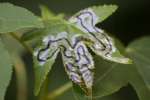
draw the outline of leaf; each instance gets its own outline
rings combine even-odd
[[[99,63],[96,63],[95,82],[93,89],[93,97],[95,98],[99,98],[105,96],[106,96],[113,93],[118,91],[119,89],[127,84],[126,75],[126,73],[127,67],[120,66],[122,65],[120,64],[114,63],[106,61],[97,57],[95,61],[96,62],[97,62]]]
[[[51,74],[50,72],[47,78],[48,83],[47,90],[49,90],[48,99],[45,100],[54,100],[56,98],[58,99],[60,95],[62,96],[64,92],[68,90],[69,88],[70,90],[71,85],[70,87],[71,83],[70,85],[71,82],[69,82],[70,80],[68,78],[64,68],[62,65],[63,65],[62,59],[60,55],[59,55],[57,59],[57,62],[55,62],[51,70]],[[71,94],[70,98],[72,100],[71,98],[72,98],[71,96],[73,95]],[[69,99],[68,95],[69,96],[68,94],[67,96],[64,97],[67,97]],[[60,99],[61,100],[63,97],[60,98]],[[72,93],[72,91],[70,91],[71,93]],[[43,90],[43,87],[42,88]]]
[[[146,37],[137,40],[133,42],[128,46],[126,50],[129,55],[132,59],[134,63],[134,64],[127,65],[111,63],[98,58],[95,59],[96,64],[96,68],[97,68],[95,73],[96,73],[95,83],[93,89],[93,98],[97,99],[108,95],[113,93],[117,91],[128,83],[130,83],[136,91],[136,92],[138,95],[140,100],[147,100],[147,98],[150,98],[149,78],[149,74],[150,70],[149,71],[150,63],[150,56],[149,54],[150,48],[149,44],[150,46],[149,40],[150,42],[150,37]]]
[[[40,6],[41,11],[41,15],[43,19],[43,20],[47,20],[53,17],[55,17],[55,14],[51,11],[48,9],[49,8],[43,5]]]
[[[98,95],[98,98],[112,93],[117,91],[128,82],[123,78],[118,75],[119,74],[121,74],[123,73],[119,71],[121,70],[117,68],[112,73],[108,73],[106,80],[104,78],[105,89],[103,89],[103,86],[100,84],[103,82],[99,81],[98,81],[95,86],[96,86],[95,90],[93,89],[94,90],[93,95],[96,99]],[[40,32],[39,32],[38,36],[41,35],[43,36],[48,35],[50,34],[55,36],[60,33],[65,31],[65,32],[69,33],[69,35],[68,39],[71,39],[73,35],[77,33],[78,34],[85,34],[85,32],[81,32],[83,31],[77,28],[73,25],[61,19],[57,18],[52,18],[54,19],[50,19],[45,22],[45,29],[39,31],[42,31]],[[36,76],[38,78],[38,82],[35,82],[39,85],[36,85],[36,93],[37,95],[39,91],[42,84],[46,77],[48,73],[51,68],[51,67],[54,62],[55,58],[52,61],[52,62],[48,60],[47,62],[50,62],[50,64],[45,63],[47,64],[44,64],[44,67],[38,63],[36,58],[34,58],[36,62],[35,61],[35,65],[36,63],[35,68],[39,69],[34,71],[38,73]],[[105,62],[104,65],[107,66],[108,69],[103,69],[105,70],[103,74],[103,75],[107,74],[106,72],[110,70],[112,63],[108,64],[107,62],[108,65],[105,65]],[[112,55],[112,57],[122,57],[119,52],[115,52],[115,55]],[[103,62],[102,59],[98,60],[100,61],[95,61],[98,63],[97,67],[101,61]],[[102,79],[98,79],[102,76],[100,76],[98,74],[98,78],[96,79],[100,80]],[[117,62],[120,62],[122,58],[116,58],[120,61]],[[45,68],[45,65],[47,66],[49,65],[49,67],[47,68]],[[113,85],[113,87],[111,87],[112,85],[107,83],[112,83]],[[113,74],[115,74],[114,77],[115,78],[112,78]],[[96,85],[100,86],[101,85],[98,89]],[[43,54],[45,55],[49,55],[49,53],[47,54]],[[116,80],[118,79],[124,79],[122,80]],[[32,34],[32,36],[36,36],[34,35]],[[115,73],[118,72],[119,72],[118,74]],[[103,63],[101,65],[103,66]],[[118,76],[118,78],[115,77]],[[83,97],[81,96],[80,96],[81,98]],[[129,61],[124,61],[127,62]],[[43,74],[38,74],[41,73]],[[118,82],[117,84],[115,83]],[[35,34],[37,34],[36,32]],[[53,47],[52,49],[54,49]],[[129,60],[128,58],[127,60]],[[44,50],[45,52],[45,49]],[[43,69],[45,70],[42,70]]]
[[[132,100],[136,100],[138,99],[134,99],[132,95],[131,97],[130,94],[125,94],[124,91],[120,91],[116,93],[113,93],[113,94],[100,98],[91,99],[94,100],[131,100],[132,97]],[[57,100],[64,100],[68,99],[71,100],[69,99],[74,100],[87,100],[83,98],[80,99],[75,96],[72,90],[72,89],[67,90],[69,91],[64,92],[64,94],[58,97],[57,96]],[[121,94],[124,93],[123,95]],[[124,97],[127,96],[126,98]]]
[[[121,64],[116,63],[108,61],[98,56],[94,56],[95,68],[95,76],[94,74],[95,78],[93,88],[93,98],[98,100],[103,97],[106,96],[107,96],[118,91],[119,90],[128,83],[127,77],[126,73],[128,72],[128,67],[126,67],[127,65],[126,66]],[[84,93],[84,96],[83,93],[79,92],[77,93],[75,90],[75,97],[79,99],[77,100],[84,100],[84,99],[86,100],[90,98],[91,97],[87,97]],[[120,42],[120,41],[117,40],[116,43],[117,48],[122,51],[120,52],[123,53],[124,53],[124,48]]]
[[[41,5],[40,7],[41,11],[41,15],[43,20],[49,20],[50,19],[58,17],[56,18],[62,18],[63,19],[64,18],[64,14],[59,14],[57,15],[50,10],[49,8],[44,5]]]
[[[138,59],[138,67],[137,65],[137,64],[127,65],[117,64],[110,62],[104,60],[99,58],[100,57],[95,57],[96,67],[96,74],[95,83],[93,91],[93,98],[97,99],[99,100],[101,97],[106,96],[113,93],[117,91],[122,87],[129,83],[133,86],[139,96],[140,100],[147,100],[147,98],[150,98],[150,91],[148,86],[149,83],[147,75],[149,71],[150,70],[145,67],[148,67],[149,65],[149,59],[148,61],[142,57],[137,55],[139,53],[150,59],[149,55],[149,42],[150,38],[147,37],[136,41],[132,43],[128,46],[127,51],[133,59],[136,64]],[[76,94],[75,98],[81,100],[85,99],[83,95],[78,95]],[[142,74],[139,72],[142,71],[146,68],[146,70],[143,71],[146,73]],[[137,70],[139,66],[140,68],[141,66],[142,70]],[[69,95],[73,95],[71,94],[66,94]],[[133,53],[138,53],[136,54]],[[140,57],[140,61],[139,59]],[[143,63],[144,61],[144,65]]]
[[[83,12],[82,14],[84,14],[84,11],[86,12],[87,11],[90,13],[86,13],[92,15],[93,19],[93,24],[95,24],[95,25],[102,22],[103,21],[114,13],[117,9],[118,8],[117,5],[104,5],[102,6],[95,6],[84,9],[77,13],[69,19],[70,22],[75,23],[74,21],[75,21],[74,17],[76,17],[76,16],[81,14],[81,12]],[[87,21],[91,18],[88,19],[87,17],[87,20],[85,16],[87,15],[83,16],[85,17],[85,21]]]
[[[4,97],[8,86],[11,79],[12,71],[12,63],[9,55],[3,44],[1,40],[0,41],[0,100],[4,100]]]
[[[40,91],[40,89],[48,74],[52,67],[52,66],[54,63],[57,56],[58,52],[54,52],[56,53],[49,59],[45,62],[43,63],[38,60],[37,55],[37,54],[33,56],[34,64],[35,79],[35,83],[34,94],[37,95],[38,95],[38,94]],[[50,51],[45,55],[52,55],[55,50],[53,51],[54,48],[50,49]],[[36,54],[36,51],[35,52]]]
[[[132,78],[131,83],[136,90],[138,95],[140,99],[141,100],[147,100],[147,98],[150,98],[150,52],[149,54],[150,48],[150,37],[143,37],[145,38],[138,39],[129,44],[128,49],[127,47],[127,51],[132,59],[134,60],[134,64],[137,74],[136,72],[136,76],[133,74],[135,76],[134,78],[130,77]]]
[[[49,60],[48,63],[47,63],[43,66],[39,66],[35,61],[35,65],[33,66],[35,66],[34,70],[35,74],[35,81],[34,94],[37,96],[40,91],[40,89],[42,85],[46,78],[46,77],[51,69],[54,62],[54,60]]]
[[[70,40],[71,40],[73,35],[77,33],[78,34],[84,34],[83,32],[78,29],[74,26],[64,20],[63,20],[59,18],[51,18],[53,19],[46,20],[45,23],[45,28],[40,30],[36,33],[37,32],[29,34],[28,34],[23,36],[23,40],[27,40],[32,38],[33,39],[34,37],[39,38],[39,44],[41,45],[37,46],[38,49],[45,48],[48,43],[46,43],[46,45],[42,42],[46,39],[45,38],[47,38],[51,35],[56,36],[60,33],[67,33],[67,39]],[[57,55],[56,53],[56,55],[52,57],[52,59],[47,60],[45,64],[40,64],[36,57],[32,58],[34,59],[35,75],[36,80],[35,83],[35,92],[36,96],[38,94],[43,83],[47,76],[47,75],[51,69],[52,66],[55,61],[55,59]],[[49,46],[48,48],[50,49],[49,53],[46,53],[48,51],[42,51],[45,52],[46,54],[46,55],[43,53],[44,56],[50,55],[54,53],[52,52],[56,52],[54,51],[60,48],[55,48],[56,46],[51,48]],[[44,37],[44,40],[43,38]]]
[[[104,60],[97,57],[95,59],[96,64],[96,68],[95,83],[93,89],[93,98],[95,99],[99,99],[104,96],[106,96],[113,93],[118,91],[121,88],[129,83],[132,85],[138,95],[139,99],[142,100],[147,100],[147,98],[150,98],[149,78],[149,74],[150,70],[149,71],[150,61],[150,56],[149,54],[150,48],[149,44],[150,46],[149,40],[150,42],[150,37],[146,37],[137,40],[133,42],[128,46],[126,50],[129,55],[132,59],[134,63],[129,65],[126,65],[109,62]],[[79,95],[76,97],[83,98],[83,96]]]
[[[120,64],[109,62],[97,56],[94,58],[96,70],[95,71],[95,77],[93,89],[93,97],[94,99],[98,99],[98,100],[103,97],[106,96],[110,95],[111,94],[116,92],[122,88],[122,87],[127,85],[128,81],[127,82],[127,77],[128,67],[124,66],[121,64]],[[78,98],[78,100],[82,100],[83,99],[79,99],[80,98],[87,97],[84,95],[80,95],[76,93],[76,97],[78,97]]]
[[[99,15],[98,23],[102,22],[103,21],[111,15],[117,10],[118,6],[116,5],[105,5],[101,6],[95,6],[90,8],[95,12],[98,17]]]
[[[38,17],[33,14],[33,13],[24,8],[16,6],[12,4],[8,3],[0,3],[0,13],[1,11],[0,16],[0,33],[5,33],[17,31],[22,29],[35,28],[42,28],[43,26],[42,20]]]
[[[130,73],[127,73],[130,75],[128,76],[129,82],[132,86],[136,92],[139,98],[139,100],[147,100],[147,98],[150,98],[150,91],[143,79],[143,78],[137,69],[137,66],[132,65],[132,67],[131,65],[129,71],[130,69]]]
[[[82,10],[69,19],[70,23],[74,24],[76,27],[86,33],[88,39],[89,39],[94,43],[92,43],[89,45],[88,45],[94,53],[102,57],[107,60],[113,61],[114,62],[127,64],[131,63],[131,60],[127,58],[120,54],[119,50],[117,49],[113,40],[110,36],[108,36],[106,32],[100,28],[99,28],[95,25],[97,24],[101,21],[103,20],[115,11],[117,7],[112,5],[108,6],[104,5],[106,6],[101,6],[90,8],[91,7]],[[99,13],[97,12],[100,11]],[[102,17],[102,20],[101,19]]]

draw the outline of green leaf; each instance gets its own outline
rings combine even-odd
[[[149,53],[150,49],[149,44],[150,46],[149,40],[150,42],[150,37],[146,37],[148,38],[144,38],[135,41],[130,44],[127,49],[127,52],[130,56],[134,62],[134,64],[127,65],[119,64],[114,64],[104,61],[96,59],[96,62],[99,62],[99,66],[95,73],[99,75],[97,75],[96,76],[96,81],[95,79],[96,84],[94,85],[93,94],[94,96],[92,97],[100,97],[108,95],[113,93],[117,91],[122,87],[129,83],[133,86],[137,93],[140,99],[141,100],[147,100],[147,98],[150,98],[150,91],[149,84],[150,80],[149,75],[150,69],[149,71],[150,63],[150,57]],[[97,76],[99,76],[99,78],[97,78]],[[107,69],[106,71],[104,70]]]
[[[66,22],[66,21],[59,18],[55,18],[47,20],[45,22],[45,28],[40,30],[39,31],[38,33],[34,32],[36,33],[29,34],[23,37],[26,41],[26,39],[30,39],[34,37],[38,38],[39,36],[39,38],[43,40],[43,36],[44,37],[51,35],[56,36],[60,33],[65,32],[69,33],[68,34],[68,39],[70,39],[71,41],[72,36],[77,33],[80,34],[84,34],[83,32],[77,29],[77,28],[70,24]],[[42,85],[44,81],[45,80],[48,73],[51,69],[52,66],[55,61],[55,59],[57,55],[56,56],[52,58],[54,59],[50,59],[46,61],[47,63],[43,65],[40,65],[38,62],[36,57],[34,57],[35,75],[36,80],[35,83],[35,93],[37,96],[38,92],[39,94],[40,88]],[[39,44],[41,45],[36,47],[39,48],[44,47],[45,49],[45,44],[44,46],[43,41],[39,40]],[[49,48],[50,50],[48,55],[52,54],[52,52],[58,48]],[[38,37],[37,36],[38,34]]]
[[[98,20],[98,24],[99,23],[103,21],[111,15],[117,10],[118,6],[116,5],[104,5],[102,6],[97,6],[91,7],[91,8],[99,18]]]
[[[149,59],[150,59],[149,52],[149,45],[150,37],[146,37],[135,41],[128,46],[127,51],[133,60],[134,62],[134,64],[126,65],[114,63],[103,60],[103,59],[96,56],[94,59],[96,64],[96,68],[95,81],[93,89],[93,98],[99,100],[102,98],[100,97],[106,96],[118,91],[121,88],[129,83],[132,85],[141,100],[147,100],[147,98],[150,98],[149,81],[149,68],[146,68],[150,66],[148,58]],[[86,100],[85,95],[81,94],[80,95],[80,91],[79,94],[73,93],[74,98],[75,96],[75,99],[82,100]],[[71,95],[72,97],[72,94],[70,90],[64,95]],[[145,59],[142,59],[144,58],[138,55],[140,54],[145,55],[143,56],[147,58]],[[67,96],[63,96],[64,99]],[[139,67],[141,68],[139,71]],[[138,63],[138,64],[135,63],[139,62]],[[59,97],[59,98],[63,99],[60,97]],[[144,70],[144,74],[143,72]],[[111,98],[109,99],[111,100]]]
[[[127,84],[126,75],[127,72],[126,71],[128,70],[127,67],[124,67],[120,64],[109,62],[104,60],[97,57],[95,58],[96,66],[95,79],[95,83],[93,89],[93,97],[95,98],[99,98],[105,96],[106,96],[113,93],[118,91],[119,89]]]
[[[107,60],[113,61],[114,62],[127,64],[131,63],[131,60],[127,58],[120,54],[119,50],[117,49],[113,40],[106,32],[96,26],[96,24],[102,21],[112,14],[116,9],[118,7],[111,5],[105,5],[103,6],[91,7],[82,10],[77,13],[72,17],[69,19],[70,23],[74,24],[75,26],[84,32],[88,35],[87,38],[94,42],[87,46],[92,49],[92,50],[94,53],[102,57]],[[105,49],[103,51],[98,48],[102,48],[101,46],[102,44]],[[111,48],[108,50],[108,54],[106,54],[107,49],[105,48]]]
[[[12,72],[12,63],[9,55],[3,44],[1,40],[0,41],[0,100],[4,100],[4,97],[8,86],[11,78]]]
[[[51,11],[48,9],[49,8],[43,5],[40,6],[41,11],[41,15],[43,19],[43,20],[47,20],[53,17],[55,17],[55,14]]]
[[[40,66],[35,62],[33,63],[35,63],[34,67],[35,77],[35,83],[34,94],[37,95],[38,95],[38,94],[40,91],[40,89],[48,74],[51,69],[54,62],[54,60],[49,60],[48,63],[47,62],[44,66]]]
[[[56,18],[62,18],[63,19],[64,18],[64,14],[62,14],[62,13],[57,15],[50,10],[47,6],[41,5],[40,7],[41,11],[41,15],[43,20],[48,20],[54,18],[58,17]]]
[[[95,78],[93,88],[93,98],[98,100],[103,97],[106,96],[107,96],[118,91],[119,90],[128,83],[127,77],[126,73],[127,73],[129,68],[127,67],[128,65],[125,66],[125,65],[112,62],[106,60],[98,56],[94,56],[95,68]],[[85,96],[83,93],[79,92],[77,93],[75,90],[75,97],[79,99],[77,100],[84,100],[84,99],[86,100],[90,98],[90,97]],[[116,44],[117,48],[122,51],[120,52],[123,53],[124,53],[124,48],[122,44],[117,39]]]
[[[93,97],[96,98],[100,98],[100,97],[108,95],[113,93],[117,91],[122,87],[126,85],[130,80],[129,81],[130,77],[131,76],[127,76],[130,75],[130,71],[128,65],[124,66],[126,65],[117,64],[110,62],[104,60],[98,57],[95,58],[96,62],[97,69],[96,70],[97,75],[96,73],[95,83],[93,89]],[[81,33],[85,34],[84,33],[80,31],[71,24],[70,24],[63,20],[58,18],[54,19],[51,19],[46,21],[45,24],[45,29],[39,31],[38,36],[41,35],[41,36],[50,35],[48,34],[56,35],[61,32],[64,32],[64,30],[69,34],[71,38],[74,33],[82,34]],[[46,78],[47,75],[51,68],[52,64],[53,64],[55,59],[51,60],[51,59],[47,61],[49,63],[47,63],[43,66],[39,66],[38,62],[35,61],[35,67],[36,81],[35,92],[37,95],[40,90],[40,86],[41,87],[43,82]],[[118,54],[120,57],[120,53],[116,53],[116,54],[112,56],[118,57]],[[37,33],[35,33],[31,35],[36,37]],[[84,95],[81,95],[77,97],[81,98],[79,97],[83,98]],[[128,71],[129,74],[127,75],[126,75]],[[34,58],[35,60],[37,59],[35,58]]]
[[[113,93],[117,91],[128,83],[130,83],[133,87],[138,95],[139,99],[142,100],[147,100],[147,98],[150,98],[150,90],[149,86],[150,80],[150,68],[149,70],[150,64],[150,53],[149,55],[150,48],[149,44],[150,46],[149,40],[150,42],[150,37],[146,37],[137,40],[133,42],[128,46],[126,50],[129,55],[133,60],[134,64],[127,65],[111,63],[98,58],[95,59],[96,65],[96,74],[95,83],[93,89],[93,98],[98,99],[104,96],[106,96]],[[80,97],[81,99],[81,94]]]
[[[68,92],[67,90],[71,88],[72,84],[69,84],[72,82],[68,82],[71,80],[69,80],[67,75],[66,74],[64,67],[62,66],[63,64],[61,56],[59,55],[57,59],[57,62],[55,62],[52,68],[50,73],[49,74],[47,78],[47,84],[48,82],[47,89],[48,90],[49,90],[48,94],[49,92],[48,96],[45,96],[49,98],[46,100],[55,100],[55,99],[57,100],[59,97],[60,96],[64,95],[62,94],[66,92],[66,91]],[[70,94],[68,95],[63,97],[67,97],[69,100],[72,100],[71,98],[72,98],[71,96],[73,96],[72,94],[72,90],[71,92],[70,90],[71,94],[70,98],[68,97]],[[64,98],[62,97],[59,98],[61,99],[60,100]],[[43,87],[42,88],[43,90]]]
[[[130,69],[130,73],[126,73],[130,75],[128,76],[129,82],[132,86],[136,92],[139,98],[139,100],[147,100],[147,98],[150,98],[150,90],[147,86],[143,78],[137,69],[137,66],[132,65],[131,67],[130,65],[129,71]]]
[[[77,13],[72,17],[68,20],[72,23],[76,23],[76,19],[73,17],[78,17],[76,16],[81,15],[82,12],[82,14],[86,11],[87,11],[92,14],[94,15],[92,15],[93,19],[93,24],[96,24],[100,23],[113,14],[117,9],[118,8],[117,5],[105,5],[101,6],[95,6],[84,9]],[[86,15],[82,18],[87,22],[91,19],[86,17],[85,16],[88,16]],[[89,15],[88,15],[89,17],[91,16]]]
[[[150,98],[150,52],[149,54],[150,48],[150,37],[143,37],[145,38],[138,39],[134,41],[128,46],[127,51],[132,59],[133,59],[134,63],[134,69],[135,67],[137,74],[136,72],[136,76],[133,74],[135,77],[133,78],[132,78],[131,82],[136,90],[138,95],[140,99],[141,100],[147,100],[147,98]]]
[[[95,98],[91,100],[138,100],[133,98],[135,97],[131,96],[130,96],[131,95],[126,92],[127,94],[124,93],[124,91],[120,91],[115,93],[114,93],[110,95],[100,98]],[[72,90],[72,87],[71,89],[65,92],[64,93],[64,94],[58,97],[57,96],[57,100],[71,100],[69,99],[74,100],[88,100],[84,98],[79,98],[76,96],[74,94]],[[127,97],[125,98],[124,96],[129,96]]]
[[[95,73],[95,77],[93,89],[93,98],[98,100],[103,97],[106,96],[107,96],[118,91],[119,90],[124,86],[126,86],[128,82],[127,77],[128,68],[127,65],[125,67],[124,65],[115,63],[109,62],[101,58],[96,56],[94,59],[96,65],[95,66],[96,68]],[[83,97],[85,98],[87,96],[83,95],[82,95],[78,93],[76,93],[76,98],[77,96],[78,100],[83,100]],[[80,99],[81,97],[82,99]]]
[[[51,59],[47,60],[47,62],[41,65],[40,66],[38,59],[37,61],[37,56],[34,56],[33,58],[34,62],[34,66],[35,78],[35,83],[34,94],[37,95],[38,95],[38,94],[40,91],[40,89],[48,74],[52,67],[52,66],[54,63],[57,56],[58,52],[54,55],[53,56]],[[51,53],[50,51],[49,53]]]
[[[6,3],[0,3],[0,33],[5,33],[17,31],[22,29],[37,28],[42,28],[43,26],[42,20],[38,17],[36,16],[31,12],[24,8],[16,6],[12,4]]]

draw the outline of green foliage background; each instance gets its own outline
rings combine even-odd
[[[82,9],[86,7],[94,5],[111,4],[115,4],[119,6],[118,10],[115,13],[102,23],[98,25],[107,31],[111,33],[120,40],[121,40],[124,45],[128,45],[125,51],[135,62],[136,66],[130,65],[119,65],[117,64],[113,65],[112,63],[101,60],[95,62],[100,62],[97,64],[101,66],[98,71],[101,76],[108,70],[108,74],[106,74],[105,78],[100,81],[99,85],[100,90],[104,91],[104,93],[99,95],[104,95],[112,92],[113,94],[96,100],[139,100],[138,97],[139,95],[140,100],[149,100],[150,96],[149,83],[150,85],[150,77],[149,72],[150,58],[149,54],[150,48],[150,37],[145,37],[132,42],[136,39],[140,37],[149,35],[150,15],[148,10],[150,7],[150,3],[146,0],[88,0],[0,0],[0,2],[5,2],[7,1],[12,3],[26,8],[38,15],[40,15],[39,4],[43,4],[48,6],[51,10],[57,13],[64,13],[69,16]],[[33,94],[33,87],[34,77],[32,65],[32,56],[27,52],[25,52],[24,48],[18,44],[17,44],[16,40],[12,39],[12,37],[7,37],[6,42],[6,44],[10,46],[10,52],[14,47],[13,51],[20,52],[20,54],[24,60],[27,67],[25,67],[27,71],[27,100],[38,100]],[[48,84],[46,83],[49,87],[49,91],[52,91],[57,88],[64,84],[68,81],[67,75],[65,74],[60,57],[59,60],[55,64],[52,69],[51,73],[49,75],[49,80]],[[6,95],[6,100],[17,100],[17,89],[18,89],[16,81],[17,80],[16,73],[12,72],[13,76],[11,80],[10,86],[8,88]],[[55,99],[60,100],[66,100],[66,98],[72,100],[75,94],[72,92],[72,88],[60,96]],[[112,90],[117,90],[116,94],[111,91],[109,86],[113,87]],[[108,90],[103,90],[103,87],[107,87],[108,85]],[[20,91],[22,94],[22,96],[24,95],[24,91]],[[24,85],[24,80],[22,80],[22,85]],[[126,85],[129,81],[131,84]],[[26,99],[22,97],[21,100]],[[8,68],[9,68],[9,64],[7,64]],[[1,51],[3,52],[3,48]],[[123,86],[123,88],[119,88]],[[11,70],[7,69],[5,70]],[[6,54],[7,56],[7,51]]]

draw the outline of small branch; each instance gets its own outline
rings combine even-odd
[[[72,87],[72,83],[70,82],[69,82],[65,84],[52,92],[48,94],[47,99],[53,100],[55,98],[59,96],[64,93],[64,92],[68,90]]]
[[[33,53],[33,49],[26,44],[25,42],[21,41],[20,37],[19,37],[14,33],[10,33],[11,36],[15,39],[25,48],[26,48],[27,51],[32,54]]]

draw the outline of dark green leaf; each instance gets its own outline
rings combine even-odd
[[[12,63],[9,55],[3,44],[1,40],[0,41],[0,100],[4,100],[4,97],[8,86],[11,78],[12,72]]]
[[[119,89],[127,84],[126,73],[128,69],[126,69],[128,68],[121,65],[123,64],[120,64],[109,62],[99,58],[100,57],[96,57],[95,59],[96,65],[95,79],[95,83],[93,89],[93,97],[96,98],[100,98],[100,97],[108,95],[118,91]]]
[[[138,39],[133,42],[128,46],[127,51],[132,59],[134,60],[134,67],[136,71],[135,76],[133,71],[132,73],[132,76],[134,76],[134,78],[130,77],[132,78],[131,81],[132,84],[136,90],[139,96],[140,100],[147,100],[147,98],[150,98],[150,52],[149,54],[150,50],[150,37],[143,37],[145,38]]]
[[[0,33],[5,33],[17,31],[22,29],[35,28],[42,28],[43,26],[42,20],[38,17],[36,16],[32,13],[26,9],[21,7],[16,6],[12,4],[6,3],[1,3],[0,6]]]

